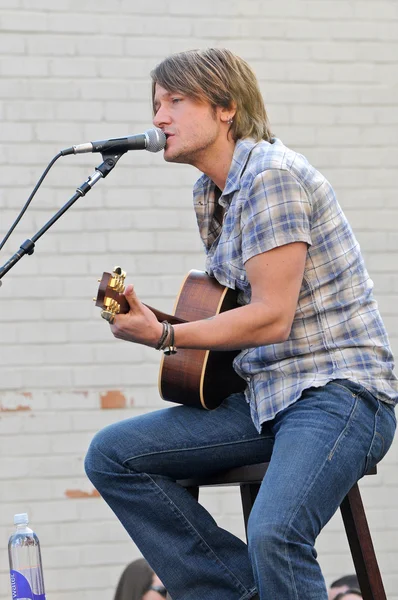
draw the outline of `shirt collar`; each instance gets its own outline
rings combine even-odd
[[[256,144],[255,140],[251,138],[245,138],[237,141],[234,152],[230,168],[228,174],[225,187],[222,194],[225,196],[233,193],[240,189],[240,183],[241,177],[246,166],[251,152]]]
[[[194,207],[201,238],[207,252],[221,231],[221,225],[213,219],[216,203],[218,202],[225,207],[230,204],[234,193],[240,189],[240,180],[249,158],[250,153],[256,144],[255,140],[250,138],[238,140],[236,144],[233,156],[227,178],[225,187],[221,196],[217,201],[215,191],[216,185],[207,175],[203,174],[194,185],[193,192]]]
[[[240,180],[252,150],[256,144],[255,140],[251,138],[245,138],[237,141],[234,151],[229,171],[227,176],[225,188],[222,193],[222,196],[226,196],[235,192],[240,189]],[[199,192],[206,198],[208,197],[210,192],[214,192],[215,186],[214,182],[205,174],[203,174],[196,183],[194,187],[194,195]]]

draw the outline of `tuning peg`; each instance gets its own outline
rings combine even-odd
[[[126,275],[126,272],[122,270],[123,269],[119,266],[115,266],[113,270],[113,273],[118,276],[122,278],[123,279],[125,279]]]

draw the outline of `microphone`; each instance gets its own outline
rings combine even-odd
[[[125,137],[89,142],[73,146],[60,151],[62,155],[78,154],[92,152],[106,152],[123,153],[132,150],[140,150],[144,149],[150,152],[157,152],[165,148],[166,142],[166,137],[163,131],[158,128],[152,128],[143,133]]]

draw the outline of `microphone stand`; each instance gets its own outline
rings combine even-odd
[[[105,153],[102,154],[103,161],[99,166],[95,168],[95,173],[89,177],[81,186],[76,189],[76,193],[31,239],[27,239],[21,244],[20,248],[0,269],[0,279],[26,254],[32,255],[34,251],[36,242],[63,214],[80,198],[86,195],[99,180],[106,177],[113,169],[120,158],[127,150],[117,154]],[[3,284],[0,280],[0,287]]]

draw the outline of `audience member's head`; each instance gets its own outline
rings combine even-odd
[[[350,589],[345,592],[340,593],[336,596],[335,596],[334,600],[355,600],[362,599],[362,595],[360,591],[358,590],[354,590]]]
[[[146,593],[153,582],[155,575],[153,571],[145,560],[142,558],[129,563],[124,570],[119,580],[116,591],[115,590],[114,600],[141,600]]]
[[[341,600],[341,598],[344,600],[358,600],[361,596],[359,589],[359,583],[356,574],[347,575],[340,578],[332,583],[328,591],[328,600]],[[346,595],[342,596],[340,594],[345,594],[349,591],[353,595],[353,599]]]

